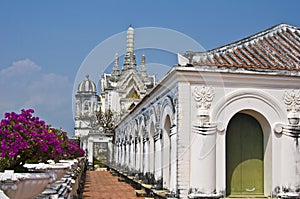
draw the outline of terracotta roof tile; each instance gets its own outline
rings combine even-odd
[[[300,29],[296,27],[285,24],[280,24],[271,28],[248,37],[230,44],[204,52],[188,52],[183,55],[190,59],[190,63],[195,66],[216,66],[222,68],[230,68],[234,67],[248,70],[271,71],[277,70],[296,71],[300,71]]]

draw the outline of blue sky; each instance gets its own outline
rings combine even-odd
[[[53,126],[67,131],[69,135],[73,135],[72,95],[73,87],[77,72],[86,58],[97,45],[111,37],[126,30],[131,23],[135,28],[152,27],[166,28],[180,32],[195,40],[206,49],[212,49],[246,37],[280,23],[286,23],[300,27],[300,16],[299,11],[300,1],[294,0],[285,1],[273,0],[267,0],[235,1],[231,0],[189,1],[78,1],[69,0],[63,1],[58,0],[48,1],[8,1],[0,0],[0,7],[0,113],[2,118],[5,111],[18,111],[22,108],[34,108],[37,115]],[[164,58],[168,59],[168,55],[150,51],[146,61],[158,63],[163,62],[172,64],[175,60],[160,61]]]

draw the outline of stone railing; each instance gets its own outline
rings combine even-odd
[[[45,173],[16,173],[15,174],[13,170],[6,170],[2,173],[0,173],[0,187],[3,192],[11,199],[16,199],[20,198],[27,199],[35,197],[45,189],[49,182],[50,177],[49,174]]]
[[[81,159],[78,161],[74,161],[70,160],[66,161],[61,161],[60,164],[64,164],[69,166],[69,168],[63,176],[63,177],[53,183],[50,184],[47,189],[44,190],[41,194],[36,197],[36,199],[45,199],[56,198],[69,199],[67,198],[77,199],[81,198],[80,193],[83,187],[83,183],[84,174],[86,170],[86,161],[85,159]]]
[[[83,185],[82,183],[86,169],[86,161],[84,157],[80,159],[70,160],[63,160],[56,164],[52,163],[48,164],[25,164],[25,168],[26,166],[31,173],[16,173],[12,170],[7,170],[0,174],[0,189],[4,192],[0,192],[0,198],[4,198],[17,199],[21,198],[24,199],[30,199],[34,198],[38,199],[42,199],[59,198],[64,199],[71,198],[75,199],[80,198],[80,191]]]

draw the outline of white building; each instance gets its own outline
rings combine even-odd
[[[142,61],[141,66],[139,71],[137,68],[136,60],[134,52],[134,29],[130,26],[127,31],[127,38],[126,53],[124,59],[123,67],[119,70],[119,64],[118,55],[116,52],[114,63],[113,70],[111,74],[107,74],[105,73],[101,79],[101,106],[102,110],[110,109],[114,111],[123,115],[127,114],[155,85],[155,76],[149,76],[147,72],[146,65],[145,55],[142,55]]]
[[[286,24],[281,24],[274,27],[228,45],[201,53],[193,52],[187,52],[184,56],[180,56],[180,61],[149,94],[147,98],[143,98],[117,126],[113,159],[115,168],[131,173],[141,173],[148,176],[154,176],[155,180],[154,184],[158,184],[181,198],[202,198],[232,196],[272,196],[295,195],[300,194],[300,148],[299,144],[300,130],[299,122],[300,100],[300,29]]]
[[[129,112],[155,85],[155,80],[154,76],[149,76],[146,69],[145,56],[142,54],[142,63],[140,69],[138,71],[134,51],[134,29],[130,26],[127,31],[127,46],[122,69],[119,71],[118,54],[116,54],[113,70],[111,74],[104,74],[100,80],[101,86],[101,93],[97,94],[96,84],[86,76],[86,79],[79,83],[77,91],[75,95],[76,102],[75,121],[75,136],[80,138],[80,145],[87,153],[89,163],[92,164],[94,158],[100,156],[99,154],[107,153],[107,159],[112,159],[112,148],[113,132],[109,132],[105,130],[105,127],[100,124],[97,118],[97,114],[100,111],[104,112],[110,110],[117,114],[123,116]]]

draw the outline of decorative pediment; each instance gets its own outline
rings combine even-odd
[[[123,81],[119,81],[117,86],[119,90],[128,90],[128,88],[135,87],[138,89],[136,90],[143,91],[144,89],[144,85],[142,81],[138,75],[133,73],[132,73],[128,75],[123,78]]]
[[[143,97],[144,92],[140,90],[139,89],[136,85],[132,84],[132,85],[123,89],[122,90],[120,94],[121,98],[128,99],[139,100]]]
[[[128,98],[139,99],[140,99],[140,97],[136,90],[133,89],[130,93],[129,92]]]

